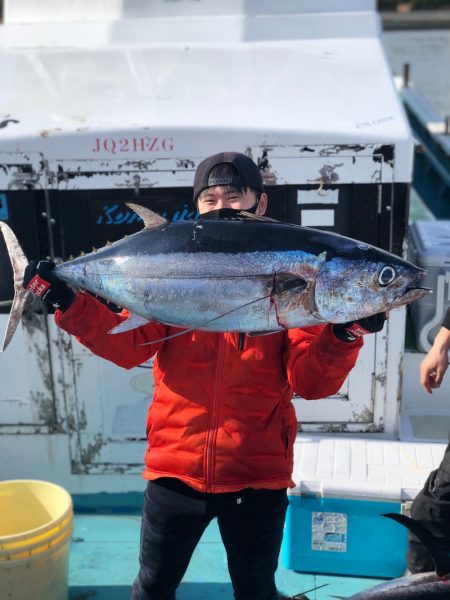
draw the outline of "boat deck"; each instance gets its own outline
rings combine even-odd
[[[130,600],[130,588],[138,568],[140,520],[139,511],[125,514],[75,514],[75,528],[70,550],[69,585],[69,600]],[[192,558],[190,565],[177,593],[177,600],[233,600],[233,593],[227,570],[226,557],[216,522],[214,520],[206,531]],[[280,591],[289,596],[296,594],[305,593],[308,600],[327,600],[338,597],[344,598],[383,581],[378,579],[305,574],[297,573],[286,569],[280,564],[277,574],[277,584]],[[314,591],[308,591],[315,588],[321,588]]]

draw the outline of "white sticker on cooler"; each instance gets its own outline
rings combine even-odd
[[[347,552],[347,515],[343,513],[319,512],[312,512],[312,551]]]

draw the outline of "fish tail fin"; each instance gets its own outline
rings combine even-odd
[[[23,277],[25,269],[28,264],[28,261],[15,235],[9,226],[4,222],[0,222],[0,229],[3,235],[13,270],[14,276],[14,297],[2,346],[1,345],[0,352],[4,351],[10,343],[22,315],[27,298],[29,294],[23,287]]]
[[[423,524],[416,520],[405,515],[394,513],[389,513],[382,515],[394,520],[403,525],[419,539],[427,549],[432,559],[435,566],[436,574],[440,577],[444,577],[450,575],[450,560],[448,551],[442,544]]]

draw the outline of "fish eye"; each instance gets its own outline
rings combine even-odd
[[[393,282],[396,277],[396,273],[395,269],[391,266],[386,265],[382,268],[378,276],[378,281],[381,286],[386,286],[391,283]]]

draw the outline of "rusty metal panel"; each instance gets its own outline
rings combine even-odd
[[[266,185],[307,184],[315,184],[319,187],[328,184],[362,183],[392,181],[393,177],[393,147],[374,144],[363,145],[352,145],[264,145],[259,147],[249,146],[244,150],[259,164]],[[49,160],[46,164],[46,174],[52,186],[57,186],[60,190],[129,188],[136,189],[151,187],[176,187],[191,186],[197,165],[204,157],[189,157],[168,157],[147,159],[123,159],[111,158],[75,160]],[[110,139],[111,147],[115,147],[116,140]],[[358,168],[353,167],[358,160]]]
[[[8,152],[0,151],[0,190],[23,190],[30,189],[34,187],[46,187],[44,160],[42,153],[30,152]]]
[[[50,322],[50,336],[40,350],[50,347],[50,357],[43,369],[37,352],[31,353],[36,368],[42,375],[41,389],[46,389],[34,402],[47,410],[40,426],[68,433],[72,473],[134,474],[140,470],[145,446],[145,415],[152,396],[152,377],[147,365],[129,372],[122,370],[91,354]],[[93,244],[98,246],[138,229],[141,225],[123,207],[126,200],[137,201],[156,209],[171,205],[171,219],[192,218],[193,205],[190,192],[194,171],[200,159],[166,159],[145,161],[102,160],[42,161],[33,165],[34,186],[47,185],[47,221],[51,221],[55,248],[64,259],[75,250],[91,251]],[[281,220],[289,214],[299,223],[311,208],[318,218],[343,211],[343,223],[337,218],[329,223],[329,228],[347,234],[356,234],[352,229],[342,231],[344,221],[352,228],[355,215],[371,216],[379,228],[380,216],[393,219],[387,198],[391,199],[394,172],[392,147],[332,145],[321,146],[249,147],[246,152],[258,162],[273,200],[272,209]],[[388,387],[398,385],[393,373],[387,380],[385,359],[387,346],[399,331],[392,329],[389,341],[385,334],[370,337],[356,367],[338,395],[317,403],[294,399],[302,431],[333,432],[384,432],[392,429],[392,414],[386,419],[386,398]],[[75,242],[82,243],[84,247],[76,248]]]
[[[12,432],[26,434],[54,433],[61,432],[61,426],[56,410],[53,382],[53,374],[52,365],[49,359],[49,341],[46,315],[29,311],[24,317],[8,352],[3,355],[0,369],[2,384],[0,391],[0,434]],[[6,327],[7,315],[0,315],[1,328]]]
[[[27,189],[31,187],[46,189],[57,188],[61,190],[163,187],[180,187],[192,185],[195,169],[204,156],[175,156],[172,151],[163,156],[149,159],[145,152],[141,157],[132,152],[130,158],[115,158],[111,149],[111,156],[74,159],[47,160],[42,153],[16,153],[0,152],[0,189]],[[266,184],[316,184],[359,183],[393,181],[394,146],[376,144],[358,145],[346,144],[318,145],[277,145],[247,146],[245,150],[260,166]],[[105,138],[103,146],[113,149],[129,138]],[[100,144],[100,138],[95,138],[93,144]],[[358,169],[353,168],[358,159]],[[159,144],[165,143],[155,137]]]
[[[75,474],[132,474],[141,472],[145,447],[145,425],[147,408],[151,401],[153,386],[150,364],[129,371],[121,369],[111,363],[93,355],[70,336],[52,324],[51,328],[52,344],[52,356],[58,376],[55,382],[56,396],[60,399],[58,404],[62,423],[69,436],[71,472]]]

